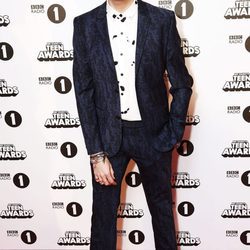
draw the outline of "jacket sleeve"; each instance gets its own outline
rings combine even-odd
[[[193,79],[189,74],[187,69],[185,65],[185,62],[181,46],[181,40],[176,27],[176,21],[174,12],[170,12],[171,14],[171,21],[168,33],[168,38],[166,42],[166,50],[165,60],[166,64],[165,67],[168,73],[169,78],[171,86],[170,88],[170,92],[173,98],[171,103],[170,110],[170,117],[169,122],[166,126],[165,130],[168,130],[170,145],[174,146],[175,144],[180,142],[183,136],[186,122],[186,117],[188,109],[190,99],[192,92]]]
[[[83,133],[88,154],[93,154],[98,152],[103,151],[103,146],[101,140],[99,129],[98,120],[96,113],[94,97],[94,85],[92,72],[90,64],[88,51],[84,36],[84,35],[80,29],[80,25],[84,25],[80,23],[79,17],[74,18],[73,48],[74,49],[73,72],[73,77],[75,92],[77,107]]]

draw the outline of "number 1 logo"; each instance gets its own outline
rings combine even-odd
[[[14,51],[11,45],[5,42],[0,42],[0,59],[4,61],[10,60],[13,57]]]
[[[66,14],[65,10],[62,5],[56,4],[51,5],[48,9],[47,14],[50,21],[57,24],[63,22],[66,16]]]
[[[181,0],[177,2],[175,8],[175,12],[178,18],[179,17],[181,19],[185,19],[189,18],[193,13],[194,9],[193,3],[188,0]]]
[[[22,241],[27,244],[32,244],[36,242],[37,238],[36,234],[32,231],[28,230],[27,230],[23,232],[22,231],[21,237]]]

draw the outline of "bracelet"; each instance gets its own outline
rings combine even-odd
[[[105,152],[100,152],[95,154],[94,154],[90,156],[90,161],[92,164],[96,164],[102,161],[105,162],[105,159],[108,154]]]
[[[90,155],[90,157],[93,157],[97,155],[105,153],[103,152],[105,151],[100,151],[100,152],[93,154]]]

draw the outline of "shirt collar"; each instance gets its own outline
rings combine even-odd
[[[130,6],[123,12],[120,12],[115,9],[109,4],[108,0],[106,2],[106,7],[107,15],[113,18],[113,19],[117,19],[121,20],[125,17],[127,18],[131,18],[135,15],[138,8],[137,0],[134,0]]]

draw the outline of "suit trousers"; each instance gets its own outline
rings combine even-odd
[[[176,250],[176,237],[172,207],[171,180],[171,165],[172,151],[164,152],[160,152],[155,150],[150,143],[146,130],[141,121],[122,121],[122,142],[118,153],[109,159],[114,171],[117,184],[116,186],[107,186],[101,185],[95,181],[92,167],[93,197],[92,215],[91,222],[91,242],[90,250],[116,250],[116,238],[117,210],[120,203],[120,199],[121,183],[130,159],[133,159],[137,165],[139,170],[144,191],[151,216],[156,250]]]

